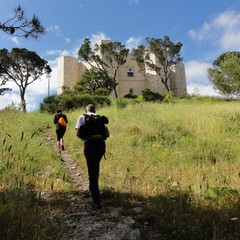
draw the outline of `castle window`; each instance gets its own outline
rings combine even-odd
[[[130,77],[134,77],[134,74],[131,68],[129,68],[127,72],[127,76]]]

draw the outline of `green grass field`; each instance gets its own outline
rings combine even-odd
[[[190,100],[183,99],[164,104],[154,103],[143,103],[126,102],[122,104],[114,103],[110,106],[99,109],[97,113],[105,115],[110,119],[109,128],[111,135],[107,142],[106,160],[102,160],[101,167],[100,186],[113,205],[134,206],[142,206],[144,210],[144,217],[142,221],[148,221],[159,231],[168,235],[173,239],[230,239],[240,239],[240,202],[239,197],[240,179],[240,104],[236,101],[216,101],[212,99]],[[43,130],[47,128],[55,138],[55,129],[52,122],[53,116],[36,112],[26,114],[10,111],[1,111],[0,116],[0,122],[3,127],[0,136],[1,153],[0,158],[0,170],[1,176],[0,183],[2,198],[0,195],[0,222],[4,217],[14,206],[5,201],[9,194],[18,193],[17,189],[23,191],[26,198],[28,190],[59,192],[67,192],[72,190],[71,181],[61,165],[56,151],[47,140]],[[86,171],[86,164],[82,153],[83,143],[76,137],[74,128],[78,117],[84,111],[81,109],[67,113],[69,123],[65,137],[65,147],[74,160]],[[49,233],[47,227],[40,230],[36,227],[32,236],[45,236]],[[36,212],[32,211],[32,216],[29,212],[27,219],[32,219]],[[33,204],[34,209],[38,210],[38,204]],[[6,239],[12,239],[5,232]],[[19,231],[24,231],[16,228],[15,235]]]

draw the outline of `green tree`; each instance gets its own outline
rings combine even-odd
[[[133,49],[132,53],[138,64],[141,70],[150,70],[156,73],[160,77],[161,81],[165,88],[168,93],[171,89],[169,87],[169,82],[171,70],[172,65],[182,61],[182,59],[180,56],[180,51],[183,43],[178,42],[175,44],[170,41],[169,37],[165,36],[163,39],[147,38],[146,39],[147,46],[141,45],[137,48]]]
[[[106,90],[105,93],[107,96],[111,93],[111,83],[109,80],[109,78],[106,78],[104,74],[96,68],[91,67],[93,68],[89,69],[86,69],[79,82],[78,81],[75,87],[76,90],[80,89],[80,92],[83,91],[92,95],[97,95],[97,94],[101,89],[105,89]]]
[[[213,62],[212,66],[213,67],[208,69],[208,78],[213,85],[214,89],[218,91],[220,93],[226,95],[239,95],[240,91],[240,52],[226,52],[221,55]]]
[[[45,32],[45,30],[37,16],[33,15],[31,19],[27,19],[24,11],[19,4],[13,11],[14,11],[14,15],[9,19],[5,20],[4,22],[0,22],[0,30],[10,35],[20,37],[37,39],[39,36]]]
[[[19,49],[21,48],[13,48],[11,52],[6,49],[0,49],[0,79],[5,82],[9,81],[13,81],[18,87],[20,91],[21,105],[24,112],[26,111],[25,93],[28,86],[29,85],[40,78],[42,75],[51,73],[51,69],[47,61],[38,56],[35,52],[29,51],[25,48]]]
[[[9,88],[3,88],[2,85],[3,87],[6,83],[6,81],[5,80],[1,80],[0,78],[0,97],[2,94],[3,96],[6,91],[11,91],[11,89]],[[1,79],[1,75],[0,77]]]
[[[90,39],[86,38],[83,43],[78,52],[78,56],[80,60],[85,61],[92,67],[98,68],[102,73],[106,81],[111,83],[111,88],[114,92],[116,98],[118,97],[117,88],[118,83],[117,78],[117,74],[120,66],[124,64],[126,61],[129,51],[124,45],[118,42],[105,42],[99,45],[95,43],[92,48]]]

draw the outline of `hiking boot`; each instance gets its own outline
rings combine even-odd
[[[65,149],[63,145],[62,146],[62,151],[66,150]]]
[[[102,207],[101,203],[93,203],[92,206],[94,209],[101,209]]]

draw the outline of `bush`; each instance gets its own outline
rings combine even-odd
[[[69,110],[81,108],[91,103],[96,104],[98,104],[102,106],[105,105],[110,105],[111,101],[110,100],[107,96],[97,96],[95,95],[91,96],[91,95],[86,93],[84,94],[76,94],[72,91],[69,90],[65,91],[61,94],[62,95],[56,96],[55,95],[47,97],[43,99],[43,103],[40,104],[40,111],[42,112],[46,112],[53,113],[59,108],[66,110]]]
[[[43,103],[40,103],[40,112],[45,112],[54,113],[58,107],[59,103],[59,99],[56,95],[53,95],[49,96],[43,99]]]
[[[102,106],[105,105],[109,106],[111,103],[111,101],[108,97],[104,96],[94,96],[93,99],[94,97],[94,102]]]
[[[138,96],[134,94],[130,93],[129,93],[125,95],[124,94],[124,98],[136,99]]]
[[[74,109],[81,108],[91,103],[95,103],[94,97],[93,97],[89,94],[78,94],[80,95],[75,95],[69,96],[71,95],[65,95],[61,97],[61,94],[60,96],[60,100],[59,107],[63,109],[68,110]]]
[[[125,98],[119,98],[116,100],[116,104],[117,108],[121,109],[126,107],[129,103],[129,102],[130,101]]]
[[[154,92],[153,92],[149,89],[147,88],[143,90],[142,93],[143,97],[145,101],[163,101],[164,99],[164,97],[158,93]]]

